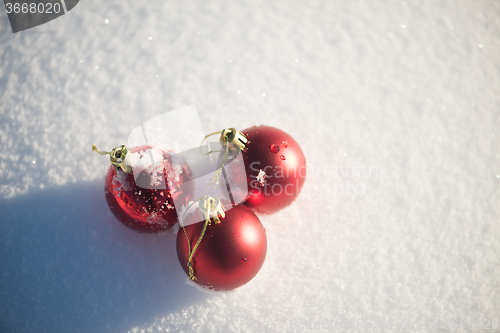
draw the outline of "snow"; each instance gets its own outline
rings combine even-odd
[[[136,152],[128,152],[123,163],[131,167],[134,174],[139,173],[150,168],[155,168],[159,161],[164,161],[164,152],[160,149],[155,147]],[[163,170],[159,171],[163,173]],[[160,166],[163,167],[163,165]]]
[[[266,181],[266,172],[260,168],[259,173],[257,176],[257,181],[260,186],[264,186],[264,182]]]
[[[150,178],[150,182],[149,184],[150,188],[166,188],[164,175],[165,167],[170,165],[169,161],[165,157],[169,155],[164,150],[155,147],[134,153],[130,152],[127,153],[124,163],[132,168],[133,175],[139,175],[143,170],[148,170]],[[168,177],[170,188],[173,188],[172,184],[172,180],[176,178],[178,181],[181,170],[179,168],[168,168],[169,177]]]
[[[336,323],[374,323],[413,324],[457,320],[500,319],[500,243],[500,176],[500,112],[500,3],[486,0],[361,1],[182,1],[154,2],[86,0],[60,18],[24,32],[12,34],[5,12],[0,11],[0,332],[224,332],[311,331],[319,325],[334,332]],[[308,165],[308,177],[298,201],[277,214],[260,217],[267,231],[268,251],[265,264],[254,280],[234,292],[207,294],[186,283],[186,277],[176,257],[174,232],[150,235],[134,233],[116,221],[106,204],[103,186],[110,160],[92,152],[92,143],[104,151],[126,143],[134,129],[166,112],[195,103],[204,135],[230,127],[241,129],[262,124],[277,127],[292,135],[304,151]],[[433,331],[430,326],[406,330]]]

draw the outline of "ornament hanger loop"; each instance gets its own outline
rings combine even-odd
[[[226,148],[224,153],[224,157],[220,167],[217,170],[215,174],[212,178],[207,185],[208,186],[213,185],[214,188],[217,188],[218,184],[219,184],[220,176],[222,173],[223,168],[226,162],[229,150],[229,145],[226,145]]]
[[[125,162],[127,155],[128,151],[125,145],[123,145],[113,148],[111,152],[101,151],[98,150],[95,144],[92,145],[92,150],[97,153],[101,155],[105,155],[109,154],[110,156],[110,161],[114,168],[117,173],[119,168],[120,168],[126,173],[130,173],[131,169],[129,165],[125,164]]]
[[[181,227],[182,227],[188,243],[188,259],[187,264],[189,272],[189,278],[193,281],[197,280],[194,274],[194,270],[191,263],[195,252],[201,242],[206,230],[207,226],[212,224],[211,223],[212,218],[216,224],[222,223],[220,219],[225,218],[225,212],[219,198],[212,196],[208,195],[201,198],[190,204],[184,212],[182,217],[180,221]],[[199,202],[199,209],[201,218],[205,220],[203,228],[201,233],[197,241],[192,250],[189,238],[183,222],[187,211],[197,202]]]
[[[208,153],[203,153],[201,149],[205,140],[209,137],[220,133],[220,137],[219,141],[222,146],[225,146],[229,144],[229,148],[234,151],[238,151],[238,149],[242,151],[245,150],[248,140],[244,134],[238,131],[234,128],[229,128],[221,131],[214,132],[209,134],[204,137],[200,145],[200,152],[205,155],[215,152],[221,152],[220,150],[212,151],[206,152]]]
[[[209,134],[205,136],[200,144],[199,149],[201,154],[206,155],[210,154],[214,152],[222,152],[218,150],[214,151],[209,151],[206,153],[205,154],[202,150],[202,147],[204,142],[207,138],[216,134],[220,134],[221,132],[222,131],[218,131]]]
[[[215,152],[221,152],[220,150],[203,153],[201,149],[204,141],[209,137],[216,134],[220,133],[220,137],[219,141],[221,145],[226,147],[224,153],[224,157],[220,167],[217,170],[215,174],[209,182],[207,186],[213,185],[214,188],[217,188],[223,168],[226,162],[229,151],[230,149],[234,152],[242,151],[246,149],[246,145],[248,142],[248,140],[244,134],[238,131],[234,128],[229,128],[218,132],[214,132],[206,136],[202,141],[200,145],[200,152],[205,155]]]

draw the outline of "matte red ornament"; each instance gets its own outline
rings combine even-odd
[[[290,135],[279,129],[273,127],[261,125],[241,131],[246,137],[248,141],[245,149],[242,153],[246,172],[249,194],[244,204],[258,212],[270,214],[278,211],[290,205],[299,194],[304,184],[306,176],[306,161],[303,153],[299,145]]]
[[[181,183],[189,178],[189,171],[186,166],[174,161],[171,157],[173,153],[157,149],[164,157],[157,163],[145,168],[126,173],[122,168],[117,168],[114,164],[110,167],[106,177],[105,192],[106,199],[110,209],[118,220],[131,229],[141,232],[158,232],[166,230],[177,222],[177,214],[174,204],[187,203],[191,194],[186,188],[183,189],[185,193],[181,193]],[[150,147],[143,146],[130,149],[127,154],[140,153],[144,154]]]
[[[225,217],[221,218],[221,222],[209,224],[194,254],[191,262],[196,283],[214,290],[232,290],[245,284],[255,277],[264,263],[267,251],[267,239],[265,230],[259,219],[251,210],[244,206],[238,205],[225,212]],[[189,223],[200,220],[197,210],[187,214],[183,224],[190,241],[191,251],[203,231],[205,222]],[[189,251],[186,235],[181,227],[178,233],[176,246],[179,261],[185,272],[189,275],[188,261]]]

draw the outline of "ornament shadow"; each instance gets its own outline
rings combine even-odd
[[[78,183],[45,190],[33,191],[30,194],[0,201],[0,332],[124,332],[133,328],[212,297],[186,284],[186,276],[177,259],[174,234],[170,231],[163,234],[140,234],[127,228],[117,221],[109,210],[104,197],[102,180],[89,183]]]

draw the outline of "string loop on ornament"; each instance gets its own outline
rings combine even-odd
[[[214,210],[220,213],[222,218],[225,216],[224,211],[221,204],[219,199],[215,200],[214,197],[209,196],[205,196],[193,202],[187,207],[182,216],[180,223],[186,237],[188,245],[188,259],[187,263],[188,271],[189,278],[193,281],[197,280],[194,274],[194,270],[191,263],[195,252],[199,245],[206,231],[207,226],[211,224],[211,219],[212,203],[217,201],[218,205]],[[183,222],[186,214],[193,205],[198,202],[204,199],[207,204],[204,208],[206,209],[204,225],[201,233],[196,243],[191,250],[191,244],[186,230]],[[221,223],[217,215],[214,219],[216,220],[216,223]]]
[[[223,167],[226,161],[228,152],[228,146],[230,145],[226,145],[226,146],[223,163],[221,165],[217,170],[215,175],[212,178],[207,185],[208,186],[212,185],[215,182],[214,188],[217,188],[222,170]],[[224,132],[222,131],[218,131],[209,134],[204,137],[200,145],[199,149],[201,154],[206,155],[208,155],[215,152],[223,152],[219,150],[212,151],[208,151],[207,153],[202,152],[202,147],[204,142],[207,138],[216,134],[221,134]]]
[[[224,153],[224,157],[220,167],[217,170],[215,174],[212,178],[208,183],[207,186],[214,184],[213,188],[217,188],[223,168],[226,162],[229,150],[229,144],[226,144],[226,148]]]
[[[104,151],[99,151],[94,143],[92,146],[92,150],[97,153],[101,155],[107,155],[112,153]]]
[[[223,131],[218,131],[209,134],[205,136],[201,142],[199,147],[200,153],[204,155],[208,155],[215,152],[222,152],[219,150],[213,151],[209,151],[206,153],[205,154],[202,150],[202,147],[204,142],[207,138],[216,134],[221,134],[222,132]]]
[[[111,152],[101,151],[98,150],[95,144],[92,145],[92,150],[97,153],[101,155],[110,155],[110,161],[114,168],[117,173],[120,167],[125,173],[129,173],[132,171],[129,165],[125,163],[126,158],[128,153],[128,151],[125,145],[123,145],[113,148]]]
[[[246,145],[248,141],[245,135],[238,131],[234,128],[229,128],[221,131],[211,133],[205,136],[201,143],[199,148],[201,153],[205,155],[210,154],[214,152],[222,152],[219,150],[213,151],[209,151],[205,153],[201,150],[204,141],[209,137],[216,134],[221,134],[219,141],[221,145],[225,146],[224,155],[223,161],[212,178],[207,185],[208,186],[212,185],[216,189],[219,183],[223,168],[227,160],[230,148],[237,151],[238,149],[242,151],[246,149]]]

